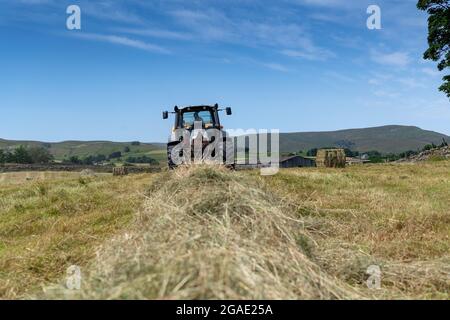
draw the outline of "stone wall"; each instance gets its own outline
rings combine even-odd
[[[82,165],[55,164],[0,164],[0,172],[11,172],[34,171],[57,171],[76,172],[80,172],[87,169],[99,173],[112,173],[114,166],[104,166]],[[162,169],[158,167],[146,167],[131,166],[127,167],[127,173],[147,173],[158,172]]]

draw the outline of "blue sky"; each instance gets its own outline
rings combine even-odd
[[[161,110],[172,109],[174,105],[219,104],[232,107],[235,115],[229,117],[223,116],[223,123],[230,128],[254,128],[279,129],[283,132],[331,130],[393,124],[415,125],[427,129],[450,134],[450,100],[437,90],[444,74],[438,72],[434,63],[423,61],[422,54],[426,47],[426,14],[416,10],[416,0],[278,0],[162,0],[158,1],[120,0],[83,1],[47,0],[0,0],[0,138],[57,141],[72,139],[86,140],[149,141],[165,141],[172,122],[161,120]],[[82,30],[66,30],[66,7],[72,3],[81,7]],[[367,8],[371,4],[379,4],[382,14],[382,30],[367,30]]]

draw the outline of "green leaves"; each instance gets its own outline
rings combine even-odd
[[[424,54],[424,59],[430,60],[438,62],[438,70],[442,71],[450,66],[450,0],[419,0],[417,6],[419,10],[427,11],[430,16],[428,20],[428,41],[429,47]],[[445,92],[450,99],[450,76],[443,77],[444,83],[438,90]]]

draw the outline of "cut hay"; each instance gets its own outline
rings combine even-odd
[[[81,177],[95,177],[96,175],[96,174],[93,170],[89,169],[85,169],[81,171],[80,174]]]
[[[346,157],[344,149],[321,149],[317,151],[316,162],[317,167],[340,168],[344,168],[346,164]]]
[[[97,257],[89,270],[82,270],[81,291],[71,291],[59,286],[46,289],[43,298],[120,299],[340,299],[363,298],[362,294],[336,278],[324,272],[314,261],[309,248],[310,238],[304,227],[304,222],[296,217],[295,212],[262,186],[257,178],[224,169],[204,166],[193,168],[180,168],[172,172],[162,173],[148,191],[148,197],[132,228],[127,232],[106,243],[98,252]]]

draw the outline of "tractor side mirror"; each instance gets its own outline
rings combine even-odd
[[[227,107],[226,110],[226,114],[228,115],[232,115],[232,109],[229,107]]]
[[[168,111],[164,111],[162,114],[163,118],[164,119],[168,119]]]

